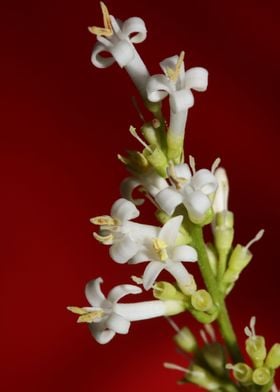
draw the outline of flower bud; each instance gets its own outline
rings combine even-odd
[[[193,307],[197,310],[205,312],[206,311],[210,310],[213,306],[213,301],[211,296],[206,290],[202,289],[201,290],[197,290],[191,297],[191,303]]]
[[[197,348],[197,342],[194,336],[188,327],[184,327],[174,336],[174,340],[177,346],[182,350],[188,353],[193,353]]]
[[[155,129],[152,125],[151,123],[146,123],[142,126],[141,131],[143,135],[144,135],[145,139],[149,145],[153,145],[158,146],[159,144],[156,130]]]
[[[157,282],[154,286],[153,294],[155,298],[162,300],[178,300],[183,301],[185,300],[185,296],[181,292],[177,290],[175,286],[168,282],[162,281],[161,282]]]
[[[255,367],[259,367],[263,366],[264,359],[266,358],[266,352],[265,341],[264,337],[260,336],[253,336],[246,339],[246,350],[252,361]]]
[[[273,369],[277,369],[280,365],[280,344],[278,343],[277,343],[273,345],[269,352],[265,361],[265,365],[270,368]]]
[[[227,254],[231,248],[234,234],[233,225],[234,218],[233,217],[233,213],[229,211],[224,211],[216,214],[214,228],[214,232],[215,244],[217,249],[219,253]]]
[[[252,253],[245,247],[238,244],[234,249],[230,257],[229,261],[228,268],[225,273],[223,279],[223,283],[227,285],[233,283],[238,279],[239,275],[242,271],[249,263],[252,258]]]
[[[267,384],[271,381],[272,377],[272,375],[270,371],[267,367],[260,367],[256,369],[255,369],[252,376],[252,379],[255,384],[262,386]]]

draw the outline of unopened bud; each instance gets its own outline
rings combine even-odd
[[[189,281],[187,284],[183,284],[180,282],[178,282],[178,285],[181,290],[186,296],[190,296],[194,294],[196,292],[197,288],[197,286],[194,278],[193,275],[189,274]]]
[[[197,348],[197,342],[194,336],[188,327],[184,327],[174,336],[174,340],[177,346],[182,350],[188,353],[193,353]]]
[[[267,384],[271,381],[272,375],[270,371],[267,367],[260,367],[256,369],[255,369],[252,376],[252,379],[255,384],[262,386]]]
[[[263,366],[264,359],[266,358],[266,350],[265,341],[264,337],[260,336],[251,336],[253,337],[249,337],[246,341],[246,350],[252,361],[255,367],[259,367]]]
[[[212,244],[207,244],[206,249],[209,263],[213,273],[214,273],[215,277],[217,274],[217,256],[214,248]]]
[[[277,343],[273,345],[269,352],[265,361],[265,365],[270,368],[273,369],[277,369],[280,365],[280,344],[278,343]]]
[[[233,218],[233,213],[229,211],[224,211],[216,214],[214,226],[214,232],[215,244],[217,249],[219,253],[225,253],[227,254],[231,248],[233,240],[234,235],[233,224],[234,219]]]
[[[213,301],[211,296],[206,290],[202,289],[201,290],[197,290],[191,297],[191,303],[193,307],[197,310],[205,312],[206,311],[210,310],[213,306]]]

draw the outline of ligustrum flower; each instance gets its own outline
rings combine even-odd
[[[185,129],[187,119],[188,109],[194,105],[194,98],[191,90],[204,91],[207,89],[208,81],[208,73],[206,69],[199,67],[195,67],[190,69],[185,72],[184,65],[184,52],[181,52],[180,56],[173,56],[165,59],[159,64],[165,74],[154,75],[149,78],[147,84],[147,94],[149,101],[156,102],[162,101],[165,97],[169,95],[170,113],[170,120],[168,136],[169,158],[174,159],[181,155]]]
[[[86,285],[85,292],[86,297],[91,306],[82,308],[70,306],[67,309],[74,313],[79,315],[77,323],[88,323],[91,333],[98,343],[105,344],[112,340],[116,333],[123,334],[127,334],[130,327],[131,321],[148,319],[166,315],[174,315],[183,311],[184,307],[181,301],[163,301],[157,300],[134,303],[117,303],[120,299],[129,294],[138,294],[142,292],[141,288],[135,285],[125,284],[116,286],[111,290],[106,298],[102,292],[100,286],[103,281],[101,277],[91,281]]]
[[[170,179],[173,185],[161,191],[156,195],[155,199],[160,206],[168,215],[172,215],[179,204],[183,203],[188,211],[189,217],[194,223],[200,223],[204,221],[211,207],[211,197],[215,192],[217,188],[217,181],[212,172],[206,169],[201,169],[197,171],[192,175],[189,166],[186,164],[174,165],[174,172],[170,175]]]
[[[125,263],[136,254],[146,237],[155,236],[157,235],[159,229],[153,226],[140,224],[135,222],[131,222],[131,220],[139,216],[139,211],[133,203],[123,198],[119,198],[113,205],[111,209],[111,216],[106,215],[100,216],[90,219],[90,222],[100,226],[100,233],[92,233],[97,240],[106,245],[111,245],[109,253],[113,260],[119,263]]]
[[[143,276],[143,285],[146,290],[149,290],[154,284],[156,279],[161,272],[161,271],[166,270],[175,278],[182,291],[187,290],[188,286],[193,284],[189,273],[181,263],[186,261],[193,262],[197,260],[197,253],[195,249],[187,245],[182,245],[176,246],[176,241],[183,218],[182,216],[178,216],[169,220],[160,230],[157,237],[151,239],[150,243],[143,247],[141,249],[131,260],[132,263],[139,263],[147,261],[150,261],[145,270]]]
[[[133,44],[142,42],[146,39],[147,31],[144,21],[140,18],[136,17],[132,17],[123,22],[115,19],[115,17],[109,14],[108,10],[104,3],[101,2],[101,7],[103,15],[104,24],[104,28],[95,27],[95,26],[89,28],[89,31],[97,36],[97,42],[93,50],[91,60],[94,65],[99,68],[106,68],[110,66],[116,61],[121,68],[125,68],[144,99],[146,98],[146,82],[150,74],[135,48]],[[111,53],[111,57],[105,57],[100,54],[103,52]]]

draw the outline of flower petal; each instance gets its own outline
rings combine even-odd
[[[186,245],[181,245],[176,247],[175,247],[172,254],[172,260],[175,261],[181,261],[186,262],[184,261],[193,262],[197,261],[198,256],[196,251],[193,247]]]
[[[130,201],[135,205],[140,205],[144,203],[144,199],[133,199],[132,192],[133,194],[134,189],[141,185],[140,181],[132,177],[127,177],[129,178],[125,178],[121,183],[120,188],[120,192],[122,196],[126,199]]]
[[[162,210],[166,212],[168,215],[172,215],[175,209],[178,205],[182,203],[183,199],[181,194],[175,190],[174,190],[170,188],[166,188],[159,192],[155,197],[156,202],[158,203]]]
[[[117,333],[123,334],[127,334],[131,323],[126,319],[122,316],[117,314],[118,313],[112,313],[109,317],[106,322],[107,327],[111,330]]]
[[[164,225],[161,229],[159,234],[159,238],[164,241],[167,245],[173,247],[175,246],[175,242],[177,238],[179,230],[180,227],[183,219],[182,215],[169,219]]]
[[[86,284],[85,291],[85,295],[89,303],[93,306],[100,307],[105,299],[106,299],[101,290],[100,286],[103,282],[103,280],[100,276],[99,278],[92,280]]]
[[[165,267],[165,264],[161,262],[155,261],[151,261],[147,266],[144,272],[143,277],[143,287],[147,290],[151,289],[156,279],[160,273]]]
[[[125,235],[123,238],[112,245],[109,250],[109,253],[112,259],[117,262],[122,264],[127,262],[129,259],[135,255],[139,248],[139,245],[134,242],[129,236],[130,235]]]
[[[177,282],[183,285],[186,285],[190,283],[190,275],[186,269],[181,262],[176,262],[168,262],[165,269],[175,278]]]
[[[205,68],[199,67],[193,67],[188,70],[185,74],[185,87],[191,89],[202,92],[206,90],[208,85],[208,72]]]
[[[198,171],[193,175],[191,182],[192,185],[195,190],[199,190],[206,195],[208,195],[216,191],[217,187],[217,180],[215,176],[209,170],[205,169],[202,169]]]
[[[128,220],[133,219],[138,217],[140,213],[139,211],[131,201],[127,200],[124,198],[119,198],[113,205],[111,209],[111,216],[123,222]]]
[[[142,289],[139,287],[135,285],[125,284],[121,285],[119,285],[110,290],[110,291],[107,298],[110,302],[114,303],[118,302],[121,298],[129,294],[138,294],[142,292]]]
[[[148,99],[152,102],[157,102],[162,101],[165,97],[171,93],[173,89],[171,83],[165,75],[154,75],[148,79],[146,87],[147,95]]]
[[[141,18],[137,17],[131,17],[124,22],[122,26],[122,33],[133,43],[139,43],[143,42],[146,38],[147,34],[147,30],[144,22]]]
[[[191,193],[190,193],[184,201],[187,209],[190,214],[193,218],[198,219],[202,218],[203,216],[211,206],[211,203],[208,197],[203,193],[199,191],[195,191]]]
[[[98,324],[92,323],[90,325],[89,323],[89,328],[93,337],[94,337],[97,342],[101,344],[105,344],[112,340],[116,333],[114,331],[106,329],[100,329],[98,326]]]
[[[106,68],[112,65],[115,61],[114,57],[110,56],[111,57],[105,57],[100,54],[103,52],[111,53],[110,48],[111,48],[109,45],[108,49],[103,43],[97,42],[95,46],[94,47],[92,54],[91,59],[92,64],[98,68]]]
[[[190,169],[188,165],[184,163],[185,164],[179,164],[174,166],[174,170],[177,177],[182,178],[186,180],[190,180],[192,176],[191,170]]]
[[[220,167],[215,171],[215,173],[214,174],[217,180],[218,185],[217,189],[213,203],[213,209],[215,213],[221,212],[227,210],[228,208],[229,188],[229,184],[226,172],[224,168]]]

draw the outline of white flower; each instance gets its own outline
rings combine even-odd
[[[133,203],[123,198],[119,198],[113,205],[111,209],[111,216],[106,215],[100,216],[90,219],[90,222],[100,226],[100,233],[94,233],[94,237],[99,241],[106,245],[111,245],[109,253],[113,260],[119,263],[124,263],[134,256],[147,237],[153,236],[157,234],[158,228],[153,226],[140,224],[135,222],[131,222],[131,220],[139,216],[139,211]]]
[[[184,133],[187,117],[188,109],[193,106],[194,102],[193,94],[191,90],[204,91],[207,89],[208,81],[208,72],[205,68],[197,67],[191,68],[185,72],[184,65],[184,52],[182,52],[180,57],[174,56],[167,58],[160,63],[161,68],[165,74],[154,75],[150,77],[147,83],[147,95],[149,100],[153,102],[158,102],[163,100],[168,94],[171,112],[170,124],[169,125],[171,131],[176,135],[184,135]]]
[[[104,3],[101,2],[101,6],[102,10],[105,28],[91,27],[89,29],[92,33],[97,35],[97,42],[94,48],[91,59],[92,63],[99,68],[106,68],[113,64],[116,61],[121,68],[125,68],[143,97],[146,98],[146,89],[145,91],[146,82],[149,76],[148,70],[140,57],[133,44],[142,42],[146,39],[147,32],[145,24],[143,20],[137,17],[132,17],[123,22],[116,20],[113,16],[109,14],[108,10]],[[100,54],[103,52],[111,53],[111,57],[104,57]]]
[[[86,285],[85,292],[86,297],[91,306],[82,308],[70,306],[68,310],[80,315],[78,319],[79,323],[83,322],[88,323],[92,334],[98,343],[105,344],[112,340],[116,333],[123,334],[127,334],[130,327],[131,321],[148,319],[165,315],[174,315],[184,310],[183,304],[177,301],[162,301],[158,300],[135,303],[117,303],[120,299],[129,294],[138,294],[143,291],[137,286],[128,284],[118,285],[111,290],[106,298],[102,292],[100,286],[103,281],[101,277],[91,281]]]
[[[169,220],[160,230],[157,237],[152,239],[149,246],[143,247],[133,258],[131,262],[135,264],[147,261],[150,261],[145,270],[143,276],[143,285],[146,290],[148,290],[152,287],[161,271],[166,270],[175,278],[181,288],[189,285],[191,281],[190,275],[181,262],[187,262],[185,261],[193,262],[197,260],[197,253],[195,249],[189,246],[185,245],[176,246],[176,240],[178,236],[183,217],[180,215]]]
[[[188,211],[190,218],[194,221],[201,221],[211,206],[211,196],[215,193],[217,186],[217,181],[212,172],[206,169],[201,169],[197,171],[192,175],[188,165],[186,164],[174,166],[175,175],[173,178],[174,185],[161,191],[156,195],[155,200],[168,215],[172,215],[175,209],[179,204],[183,203]]]

